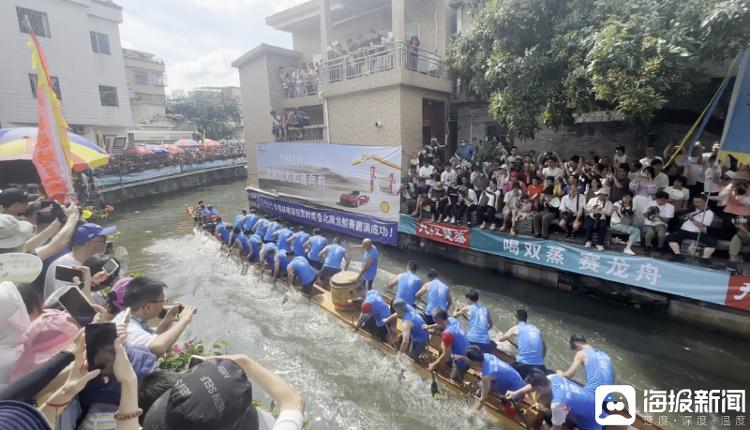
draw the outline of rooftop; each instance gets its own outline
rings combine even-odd
[[[164,64],[163,60],[159,57],[154,54],[142,51],[135,50],[123,48],[122,50],[124,58],[128,58],[160,64]],[[105,0],[97,0],[100,1],[107,1]]]
[[[105,6],[112,7],[117,9],[122,10],[122,7],[111,0],[90,0],[94,3],[100,4]]]
[[[262,43],[232,62],[231,66],[236,68],[240,67],[263,54],[274,53],[291,57],[298,58],[302,56],[301,52]]]
[[[278,30],[283,31],[292,32],[299,28],[319,23],[319,7],[318,0],[311,0],[301,4],[279,12],[266,18],[266,24]],[[385,8],[390,8],[390,0],[331,0],[330,13],[332,25],[348,20],[354,17],[362,16],[368,13]]]

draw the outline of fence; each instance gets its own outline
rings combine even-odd
[[[321,75],[323,80],[328,83],[333,83],[341,81],[354,79],[376,73],[397,69],[404,69],[440,78],[446,78],[446,72],[444,64],[440,56],[431,52],[411,47],[403,42],[394,42],[389,44],[364,50],[325,62],[322,68]]]
[[[101,183],[104,188],[132,183],[180,174],[192,171],[210,169],[212,168],[247,164],[245,158],[235,158],[233,159],[213,160],[196,163],[167,166],[159,168],[133,172],[120,175],[114,174],[106,175],[101,177]]]

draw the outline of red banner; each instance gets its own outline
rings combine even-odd
[[[471,233],[469,228],[465,227],[428,221],[416,221],[416,232],[417,236],[459,247],[468,248],[471,246]]]
[[[750,277],[744,276],[729,276],[729,285],[726,298],[726,305],[735,308],[750,311]]]

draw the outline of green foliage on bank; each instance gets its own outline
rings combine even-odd
[[[574,115],[598,109],[617,109],[636,130],[647,133],[657,111],[687,99],[693,110],[701,110],[709,99],[695,99],[701,85],[716,86],[731,62],[750,40],[750,0],[473,0],[464,3],[471,8],[471,23],[453,40],[447,54],[448,65],[460,83],[460,91],[469,96],[489,101],[490,114],[515,138],[532,139],[543,124],[555,128],[572,123]]]

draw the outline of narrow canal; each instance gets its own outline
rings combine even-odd
[[[178,228],[187,221],[183,207],[202,199],[213,204],[228,218],[247,205],[243,182],[235,182],[119,206],[111,221],[121,232],[120,243],[130,251],[130,271],[157,277],[167,282],[169,300],[194,304],[200,309],[187,333],[208,342],[227,335],[231,351],[247,353],[280,374],[304,395],[308,415],[315,429],[474,429],[494,427],[483,415],[470,412],[466,399],[451,397],[436,401],[431,398],[429,384],[407,366],[380,352],[318,308],[307,303],[292,301],[281,306],[281,293],[271,291],[268,281],[259,281],[254,271],[242,276],[234,263],[223,260],[216,245],[192,234],[191,229]],[[437,268],[457,300],[470,288],[479,289],[482,302],[491,310],[495,324],[494,335],[512,326],[514,309],[523,308],[529,312],[529,321],[541,329],[548,347],[547,366],[565,369],[574,355],[566,343],[571,334],[579,333],[613,357],[618,383],[633,384],[637,389],[726,388],[750,388],[750,346],[744,341],[592,298],[560,292],[490,272],[473,269],[425,255],[409,255],[395,249],[381,247],[381,265],[376,284],[382,287],[392,275],[403,271],[408,259],[416,259],[422,276],[430,266]],[[362,251],[351,250],[352,261],[360,261]],[[669,428],[682,428],[681,422],[670,422]]]

